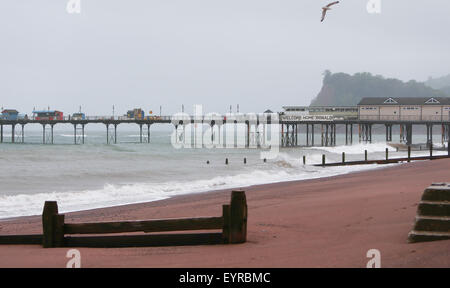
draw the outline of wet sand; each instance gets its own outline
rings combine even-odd
[[[365,256],[369,249],[380,249],[382,267],[450,267],[450,241],[407,244],[407,236],[413,225],[417,207],[424,189],[433,182],[450,182],[450,159],[403,164],[398,166],[320,179],[263,185],[245,188],[248,202],[248,242],[244,244],[230,245],[129,248],[80,248],[82,267],[365,267],[369,259]],[[81,222],[205,216],[221,216],[221,205],[229,202],[230,194],[228,190],[181,196],[161,201],[92,210],[66,214],[66,222]],[[67,248],[44,249],[39,245],[0,246],[0,267],[65,267]],[[0,234],[24,234],[41,233],[41,216],[20,218],[0,222]]]

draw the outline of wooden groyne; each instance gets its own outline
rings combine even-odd
[[[230,204],[222,205],[222,216],[215,217],[165,219],[157,219],[134,221],[100,222],[88,223],[65,223],[65,214],[58,214],[58,206],[56,201],[45,201],[42,217],[42,226],[43,234],[33,235],[6,235],[0,236],[0,244],[42,244],[43,248],[64,247],[136,247],[159,246],[201,245],[210,244],[234,244],[247,242],[247,207],[245,191],[232,191]],[[192,231],[194,230],[202,231],[211,230],[221,230],[221,232],[211,233],[202,232],[196,233],[138,235],[100,236],[104,234],[134,233],[138,232],[151,233],[183,231]],[[72,236],[74,235],[96,235],[94,236]]]
[[[359,165],[376,164],[391,164],[395,163],[416,161],[431,160],[436,160],[441,159],[450,158],[450,152],[446,155],[441,155],[433,156],[433,147],[431,144],[429,151],[429,156],[421,156],[411,157],[411,148],[412,147],[408,146],[408,157],[393,158],[389,158],[389,151],[386,147],[385,155],[385,159],[381,159],[371,160],[368,159],[368,153],[366,149],[364,152],[364,160],[346,161],[345,152],[342,153],[342,162],[326,163],[326,157],[324,153],[322,156],[322,164],[315,164],[314,166],[322,167],[343,166]],[[307,163],[306,162],[306,156],[303,156],[303,164]]]

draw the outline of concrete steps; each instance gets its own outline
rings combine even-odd
[[[450,239],[450,184],[446,183],[436,183],[426,189],[419,204],[415,221],[414,229],[409,233],[408,238],[409,242],[419,242],[441,240]]]
[[[418,215],[429,216],[445,216],[450,215],[450,202],[430,201],[422,201],[419,203],[418,210]]]
[[[409,233],[409,242],[413,243],[418,242],[436,241],[439,240],[450,240],[450,232],[434,232],[418,231],[414,231],[414,230]]]

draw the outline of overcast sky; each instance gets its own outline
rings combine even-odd
[[[240,104],[241,112],[260,112],[268,108],[279,111],[283,105],[308,105],[320,90],[323,70],[352,73],[365,71],[405,80],[416,79],[423,82],[429,76],[440,76],[450,73],[450,0],[382,0],[382,13],[378,15],[367,14],[365,0],[344,0],[331,11],[324,23],[320,23],[321,7],[331,1],[310,0],[81,0],[81,14],[67,14],[66,9],[67,0],[1,0],[0,5],[0,106],[19,109],[29,114],[33,107],[58,109],[68,113],[77,112],[79,105],[88,115],[110,115],[114,104],[118,115],[138,106],[159,113],[159,105],[163,106],[163,114],[169,114],[180,110],[182,103],[188,112],[193,104],[203,104],[207,111],[226,112],[230,104]]]

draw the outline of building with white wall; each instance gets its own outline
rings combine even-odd
[[[449,121],[450,105],[450,98],[441,97],[429,98],[414,98],[412,97],[396,98],[391,97],[387,98],[380,98],[363,98],[358,105],[358,116],[360,120],[392,120],[415,121]]]

